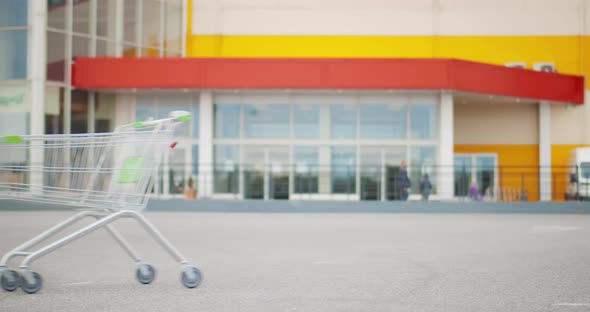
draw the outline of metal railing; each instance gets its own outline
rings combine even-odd
[[[230,167],[225,166],[182,164],[164,165],[156,169],[156,182],[151,195],[158,198],[183,197],[186,190],[195,190],[197,198],[201,197],[231,199],[253,199],[276,200],[296,199],[386,201],[405,200],[406,184],[398,166],[315,166],[285,165],[280,166],[276,164],[234,164]],[[406,173],[412,185],[407,190],[408,200],[423,200],[426,194],[429,200],[441,200],[441,189],[447,190],[444,200],[473,201],[515,202],[547,200],[556,201],[572,200],[579,201],[590,199],[590,175],[586,176],[574,167],[502,166],[473,169],[443,166],[409,166]],[[8,180],[15,183],[27,181],[28,173],[15,171],[1,175],[0,180]],[[428,174],[428,183],[423,182],[424,174]],[[550,187],[541,187],[542,183]]]

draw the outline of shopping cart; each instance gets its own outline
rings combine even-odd
[[[175,147],[176,143],[172,141],[174,129],[183,122],[189,121],[191,117],[187,112],[172,112],[170,118],[135,123],[118,127],[113,133],[91,134],[12,136],[0,137],[0,199],[20,200],[69,207],[81,211],[7,253],[0,261],[1,285],[4,290],[13,291],[20,287],[27,293],[36,293],[41,289],[43,280],[40,275],[30,269],[30,265],[36,260],[100,228],[106,229],[116,241],[136,263],[136,279],[143,284],[150,284],[155,278],[155,269],[145,262],[113,226],[113,222],[121,218],[133,218],[182,266],[181,281],[185,287],[194,288],[200,284],[202,277],[201,272],[189,264],[186,260],[140,212],[146,207],[153,185],[153,173],[160,164],[162,156],[166,149]],[[96,219],[93,223],[35,251],[30,249],[77,221],[88,217]],[[18,256],[24,257],[18,272],[8,268],[9,259]]]

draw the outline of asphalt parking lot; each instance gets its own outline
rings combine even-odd
[[[140,285],[135,280],[133,263],[105,231],[96,232],[34,263],[32,268],[44,276],[44,287],[38,294],[29,295],[20,290],[13,292],[0,291],[0,311],[360,311],[590,311],[590,215],[496,214],[314,214],[147,212],[147,216],[204,275],[204,281],[198,289],[184,289],[179,280],[180,268],[131,220],[121,220],[116,226],[157,270],[157,279],[152,285]],[[67,211],[24,212],[0,211],[0,254],[70,215]]]

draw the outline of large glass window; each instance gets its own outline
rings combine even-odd
[[[301,139],[314,139],[319,138],[320,134],[320,105],[294,105],[293,117],[294,121],[294,138]]]
[[[90,1],[75,0],[73,3],[73,32],[88,35],[90,28],[90,17],[91,13],[90,6]]]
[[[413,104],[411,108],[411,139],[435,139],[436,131],[436,105]]]
[[[154,95],[141,94],[136,97],[136,121],[143,121],[152,120],[157,118],[157,110],[156,99]]]
[[[123,40],[128,43],[135,44],[136,38],[137,12],[137,0],[128,0],[124,2],[124,11]]]
[[[182,44],[182,24],[177,21],[183,21],[182,14],[182,2],[179,0],[169,0],[165,2],[165,40],[164,42],[165,56],[170,57],[177,57],[181,56]]]
[[[197,179],[199,172],[199,146],[195,144],[195,145],[192,146],[192,161],[191,176],[193,180],[195,190],[198,189],[197,183]]]
[[[98,92],[94,94],[96,99],[95,104],[95,132],[99,133],[104,132],[112,132],[115,127],[115,108],[116,98],[115,94]]]
[[[331,149],[332,154],[331,157],[331,167],[332,193],[337,194],[351,194],[356,192],[356,147],[352,146],[336,146]]]
[[[49,31],[47,31],[47,50],[46,54],[47,60],[47,65],[46,74],[47,80],[65,82],[65,56],[66,52],[65,45],[66,36],[64,33]]]
[[[236,104],[215,104],[215,138],[240,138],[240,105]]]
[[[400,103],[398,104],[364,104],[360,106],[360,135],[362,139],[406,139],[407,117],[407,105]]]
[[[73,36],[72,41],[72,55],[75,59],[75,57],[79,57],[90,56],[90,45],[91,39],[87,37],[81,36]]]
[[[261,105],[244,105],[244,122],[245,138],[289,138],[289,105],[273,104],[263,104]]]
[[[361,191],[360,196],[362,200],[379,200],[381,197],[382,175],[382,147],[362,147],[360,151],[360,189]]]
[[[177,148],[179,147],[169,150],[169,170],[168,174],[169,176],[168,180],[169,184],[169,194],[182,194],[184,190],[185,186],[186,169],[186,151],[183,147]]]
[[[191,97],[189,94],[183,95],[173,95],[169,94],[155,97],[158,104],[157,115],[156,119],[162,119],[170,117],[170,113],[176,111],[192,111],[192,106]],[[186,123],[181,123],[175,130],[175,135],[185,137],[190,136],[190,124]]]
[[[309,146],[296,146],[294,149],[294,193],[314,194],[319,192],[319,147]]]
[[[192,120],[192,123],[183,123],[176,128],[175,133],[176,136],[191,137],[192,133],[194,138],[198,138],[199,118],[198,111],[199,113],[198,104],[193,102],[193,98],[191,94],[158,94],[142,93],[136,97],[136,120],[143,121],[153,119],[161,119],[170,117],[170,113],[177,111],[184,111],[195,114],[191,116]]]
[[[214,176],[214,193],[224,193],[237,194],[239,190],[239,146],[225,145],[216,145],[214,149],[214,159],[215,163]]]
[[[88,98],[89,96],[88,91],[82,90],[73,90],[71,96],[71,133],[88,133]]]
[[[143,22],[142,33],[143,31],[142,45],[144,49],[141,56],[148,57],[159,57],[160,39],[161,6],[160,1],[154,0],[143,0]],[[178,22],[182,23],[182,19]]]
[[[199,119],[200,121],[200,109],[199,105],[194,105],[193,108],[192,115],[193,133],[193,137],[195,138],[199,138],[200,126]]]
[[[436,192],[436,135],[437,105],[434,100],[394,95],[333,95],[300,95],[286,96],[274,94],[230,93],[217,95],[214,99],[220,103],[214,105],[214,141],[216,145],[229,146],[238,143],[240,149],[241,173],[231,177],[240,180],[239,188],[244,198],[261,199],[290,198],[287,190],[304,198],[322,198],[321,194],[353,194],[363,200],[398,200],[402,198],[402,190],[400,184],[400,167],[403,161],[409,165],[408,174],[412,184],[412,194],[419,194],[420,179],[426,174],[433,185],[432,193]],[[282,139],[286,145],[291,140],[296,144],[290,148],[264,145],[264,141],[251,139]],[[216,175],[220,176],[229,165],[219,166],[220,160],[216,160]],[[380,140],[376,146],[374,140]]]
[[[98,36],[102,37],[109,40],[115,40],[116,15],[114,14],[115,10],[109,6],[116,5],[116,1],[97,1],[97,12],[96,16],[97,20],[97,27],[96,31]]]
[[[6,30],[0,31],[0,80],[22,80],[27,79],[27,29],[22,30]]]
[[[66,27],[66,0],[48,0],[47,9],[47,26],[52,28],[65,31]],[[15,0],[21,2],[27,2],[20,0]],[[101,2],[107,2],[106,0]]]
[[[356,130],[357,114],[356,105],[346,104],[338,105],[330,105],[331,134],[332,139],[352,139],[356,138]]]
[[[28,1],[24,0],[0,0],[0,27],[21,26],[26,26],[28,18]]]
[[[63,120],[64,94],[65,92],[63,87],[47,86],[45,90],[45,134],[63,134]]]

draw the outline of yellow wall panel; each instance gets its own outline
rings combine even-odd
[[[399,58],[454,58],[494,64],[503,64],[507,62],[526,62],[530,69],[535,62],[554,62],[560,73],[574,74],[590,76],[590,36],[387,36],[269,36],[241,35],[194,35],[187,39],[187,57],[242,57],[246,58],[279,57],[283,58],[287,57],[374,58],[384,57]],[[586,79],[586,86],[590,90],[590,79]]]

